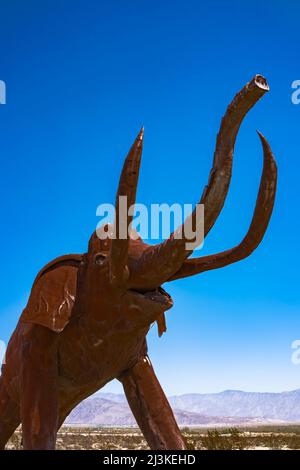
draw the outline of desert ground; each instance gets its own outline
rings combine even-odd
[[[289,425],[287,426],[260,426],[256,428],[231,428],[227,429],[183,428],[182,432],[186,440],[188,449],[194,450],[291,450],[300,449],[300,425]],[[57,442],[57,449],[62,450],[136,450],[149,449],[139,429],[135,428],[101,428],[63,427],[59,432]],[[19,428],[15,433],[9,442],[6,448],[13,450],[22,450],[21,437],[21,431]]]

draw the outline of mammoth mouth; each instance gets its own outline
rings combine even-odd
[[[147,290],[145,291],[141,289],[130,289],[130,291],[150,301],[162,304],[168,308],[171,308],[173,305],[173,301],[171,297],[162,287],[159,287],[153,290]]]

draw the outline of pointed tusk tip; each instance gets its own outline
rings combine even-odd
[[[259,137],[262,142],[266,142],[266,139],[262,133],[257,129],[256,131]]]
[[[139,140],[141,140],[142,142],[144,135],[144,127],[143,125],[140,131],[138,136]]]
[[[262,133],[261,132],[257,130],[257,132],[261,141],[264,151],[264,157],[268,159],[271,159],[275,165],[276,167],[276,162],[269,143]]]

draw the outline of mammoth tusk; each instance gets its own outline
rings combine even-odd
[[[261,140],[264,152],[264,164],[259,191],[253,216],[248,232],[241,243],[232,249],[216,254],[198,258],[193,258],[185,261],[179,271],[168,280],[170,281],[189,276],[210,270],[220,268],[241,260],[249,256],[257,247],[260,243],[267,229],[271,216],[275,200],[277,180],[277,169],[275,160],[270,147],[267,141],[259,131],[258,133]]]
[[[229,106],[222,120],[219,133],[217,137],[213,163],[208,183],[204,190],[199,203],[204,205],[204,237],[208,234],[220,214],[226,198],[231,178],[234,147],[238,131],[245,115],[254,105],[269,89],[266,79],[260,75],[256,75],[235,97]],[[192,252],[185,244],[192,242],[185,237],[185,223],[178,231],[183,234],[180,239],[176,237],[177,230],[171,234],[169,239],[158,245],[149,247],[144,253],[137,268],[137,275],[131,274],[131,282],[134,287],[154,288],[167,280],[180,269],[181,265]],[[197,207],[188,219],[189,225],[195,229],[197,218]]]
[[[130,150],[125,160],[120,178],[116,199],[115,212],[114,235],[111,244],[109,262],[110,260],[110,279],[112,283],[122,283],[126,274],[126,269],[128,253],[128,246],[129,242],[128,229],[132,221],[133,215],[128,215],[128,209],[135,204],[136,195],[139,172],[142,152],[143,142],[144,128],[142,128]],[[120,206],[124,197],[126,198],[126,211],[120,211]]]

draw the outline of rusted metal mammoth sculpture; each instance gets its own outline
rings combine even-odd
[[[66,255],[54,260],[41,270],[34,282],[28,303],[21,316],[9,343],[0,381],[0,449],[4,446],[18,425],[22,423],[24,449],[55,449],[57,431],[71,411],[77,404],[115,378],[121,381],[131,409],[151,449],[185,449],[185,444],[166,397],[156,377],[147,353],[146,336],[152,323],[157,321],[160,335],[165,331],[164,312],[172,306],[172,298],[160,287],[163,283],[222,267],[249,256],[262,240],[271,216],[276,190],[277,168],[270,148],[265,138],[259,133],[264,153],[263,171],[253,219],[247,234],[238,246],[218,254],[188,259],[192,250],[187,250],[185,237],[178,239],[173,234],[163,243],[153,246],[147,245],[140,239],[114,239],[100,240],[95,233],[91,237],[87,253],[80,255]],[[241,123],[246,114],[269,88],[265,79],[257,74],[236,96],[226,111],[217,139],[212,170],[200,201],[205,206],[204,231],[206,236],[213,226],[223,206],[231,179],[234,144]],[[143,139],[143,129],[135,141],[124,163],[117,194],[116,206],[118,210],[119,196],[128,196],[128,207],[135,202]],[[118,235],[119,222],[117,209],[115,226]],[[127,225],[133,220],[128,216]]]

